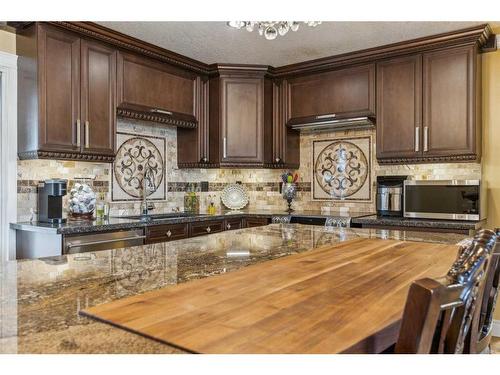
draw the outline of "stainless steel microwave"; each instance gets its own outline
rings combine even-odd
[[[437,180],[433,181],[423,180],[406,180],[404,183],[404,217],[413,218],[442,219],[455,220],[478,221],[486,218],[486,190],[480,180]]]

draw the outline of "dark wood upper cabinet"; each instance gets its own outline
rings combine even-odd
[[[114,158],[116,124],[115,114],[116,78],[116,53],[113,48],[101,43],[82,39],[78,35],[50,25],[36,23],[18,33],[16,46],[19,57],[18,82],[18,152],[20,159],[35,158],[65,159],[99,161],[111,162]]]
[[[272,85],[270,80],[265,77],[267,67],[251,69],[230,66],[219,68],[219,75],[210,79],[209,112],[209,118],[211,133],[210,140],[211,144],[218,143],[218,153],[221,167],[262,167],[267,163],[271,163],[272,153]]]
[[[95,153],[102,154],[114,155],[115,149],[116,117],[116,50],[96,42],[81,40],[81,117],[83,137],[83,152],[93,154]]]
[[[273,91],[273,134],[272,163],[271,167],[276,168],[298,169],[300,164],[300,132],[287,127],[286,124],[290,117],[289,95],[288,84],[287,80],[277,80],[272,83]]]
[[[251,162],[260,163],[264,162],[263,147],[264,117],[264,78],[253,78],[239,77],[235,78],[225,77],[221,79],[221,110],[220,123],[223,148],[221,163],[244,163]]]
[[[421,155],[420,141],[422,109],[422,59],[421,55],[393,59],[377,64],[377,158],[381,159],[388,158],[398,158],[402,157],[411,158]]]
[[[423,156],[427,158],[454,157],[469,159],[476,159],[480,157],[480,120],[481,110],[479,103],[481,85],[479,72],[481,64],[477,62],[477,46],[467,46],[440,50],[423,54],[423,138]]]
[[[399,163],[479,160],[481,156],[480,60],[477,46],[459,46],[391,60],[377,64],[377,157],[380,163]]]
[[[375,64],[352,67],[297,77],[288,79],[289,93],[290,117],[288,123],[292,124],[304,122],[322,121],[328,117],[342,118],[356,116],[374,116],[375,112]]]
[[[80,116],[80,50],[81,40],[77,35],[63,32],[55,28],[47,26],[41,26],[38,30],[38,74],[39,84],[38,89],[39,111],[39,133],[38,148],[45,151],[80,152],[80,143],[78,145]]]
[[[197,75],[192,72],[175,67],[165,63],[134,54],[119,52],[117,68],[118,74],[117,82],[119,115],[133,117],[135,112],[138,118],[143,118],[139,115],[149,114],[152,119],[156,116],[156,120],[178,126],[196,127],[196,83]]]

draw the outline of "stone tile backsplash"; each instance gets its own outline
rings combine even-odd
[[[169,212],[175,210],[183,210],[184,192],[189,188],[194,188],[200,196],[200,210],[206,210],[210,198],[214,200],[217,208],[221,209],[220,192],[226,184],[240,182],[247,188],[250,198],[249,208],[285,210],[286,202],[282,199],[279,189],[280,176],[284,170],[232,169],[177,169],[176,129],[173,127],[125,119],[118,119],[118,130],[130,133],[166,137],[166,171],[167,193],[165,201],[155,201],[155,212]],[[354,212],[375,212],[375,188],[377,175],[409,175],[416,179],[479,179],[481,175],[481,165],[476,163],[417,164],[413,165],[383,166],[378,164],[375,157],[375,143],[372,149],[372,198],[370,202],[312,201],[311,196],[312,160],[312,141],[320,139],[334,139],[339,137],[371,135],[374,143],[375,137],[375,130],[301,134],[300,144],[301,150],[301,165],[299,171],[299,189],[294,208],[300,210],[335,210],[341,207],[347,207]],[[32,211],[36,209],[37,204],[36,187],[39,181],[51,178],[63,178],[69,180],[70,186],[75,180],[88,182],[95,191],[104,193],[109,202],[111,198],[111,164],[71,161],[38,160],[18,161],[18,221],[28,221]],[[110,202],[112,215],[139,213],[141,202]],[[208,181],[208,192],[201,192],[201,181]]]

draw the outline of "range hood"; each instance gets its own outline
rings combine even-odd
[[[290,122],[288,125],[291,129],[298,130],[302,132],[323,131],[339,131],[357,129],[355,130],[373,128],[375,125],[374,119],[367,116],[340,118],[329,117],[322,119],[321,116],[316,116],[314,119],[309,118],[309,121],[298,121]]]

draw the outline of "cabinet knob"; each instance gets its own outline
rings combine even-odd
[[[210,233],[211,231],[211,230],[210,226],[206,228],[207,233]]]
[[[172,234],[170,230],[169,229],[166,233],[167,238],[168,237],[171,237],[171,233]]]
[[[229,230],[230,230],[231,226],[229,223],[226,225],[226,229]]]
[[[208,162],[208,158],[207,157],[203,157],[202,159],[201,157],[201,162],[205,163]]]
[[[277,157],[275,160],[276,163],[279,163],[281,160],[281,158]]]

